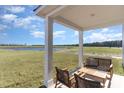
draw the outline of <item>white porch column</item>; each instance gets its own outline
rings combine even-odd
[[[53,80],[51,74],[52,76],[52,64],[53,50],[53,19],[49,17],[45,17],[47,18],[44,20],[46,20],[45,27],[45,53],[46,51],[45,58],[45,62],[44,66],[45,64],[44,72],[45,70],[44,75],[44,82],[45,86],[49,87],[50,86],[53,84]]]
[[[122,65],[124,68],[124,23],[122,26]]]
[[[82,67],[83,65],[83,31],[79,31],[79,67]]]

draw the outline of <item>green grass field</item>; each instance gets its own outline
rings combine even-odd
[[[44,60],[44,52],[40,51],[18,51],[4,50],[0,50],[0,87],[38,87],[42,85],[43,84],[42,80],[43,81]],[[65,49],[60,51],[54,52],[53,67],[57,66],[61,68],[65,68],[65,67],[69,69],[70,70],[74,69],[78,64],[78,55],[76,54],[78,49],[79,48],[71,48],[69,49]],[[85,47],[84,49],[84,53],[92,53],[90,54],[98,53],[99,55],[106,54],[113,54],[120,55],[121,53],[121,49],[115,48],[107,48]],[[115,74],[124,75],[123,68],[122,70],[121,64],[122,60],[120,59],[113,59],[114,68],[114,72]],[[55,75],[54,76],[55,70],[53,70],[53,78]]]

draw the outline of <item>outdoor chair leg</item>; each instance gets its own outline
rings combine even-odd
[[[57,86],[57,81],[56,79],[55,89]]]

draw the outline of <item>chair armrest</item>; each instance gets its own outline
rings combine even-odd
[[[69,70],[67,68],[63,68],[65,69],[61,69],[64,70]]]
[[[111,64],[108,71],[111,72],[113,69],[113,64]]]
[[[71,76],[69,80],[73,80],[74,78],[74,76],[72,76],[72,78]]]
[[[113,64],[111,64],[110,66],[111,70],[113,68]]]
[[[69,80],[72,88],[75,88],[75,81],[76,83],[74,76],[72,76],[72,78],[71,76]]]
[[[74,76],[73,76],[69,78],[69,82],[70,81],[72,85],[75,84],[75,80]]]
[[[110,80],[112,78],[113,74],[113,64],[111,64],[109,68]]]

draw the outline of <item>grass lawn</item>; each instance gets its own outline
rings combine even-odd
[[[0,50],[0,83],[0,87],[39,87],[43,82],[42,83],[43,78],[43,74],[44,64],[43,65],[44,59],[44,52],[40,51],[18,51],[4,50]],[[70,70],[75,68],[78,64],[78,55],[75,54],[76,51],[77,53],[77,48],[71,48],[66,50],[68,50],[69,51],[64,50],[62,50],[66,52],[55,52],[54,54],[53,67],[57,66],[61,68],[65,68],[65,67],[69,69]],[[121,49],[113,48],[94,48],[90,47],[92,48],[84,48],[84,50],[86,53],[97,52],[100,54],[102,53],[121,54]],[[124,75],[123,68],[122,70],[121,63],[122,59],[113,59],[114,69],[114,73],[122,75]],[[53,70],[53,75],[54,77],[55,70]],[[68,51],[72,53],[70,53],[68,55]]]
[[[122,48],[115,48],[101,47],[84,47],[84,53],[87,54],[85,53],[95,54],[99,54],[104,55],[102,54],[113,55],[121,55],[122,53]],[[79,47],[77,47],[69,49],[70,52],[73,53],[77,52],[78,48]]]

